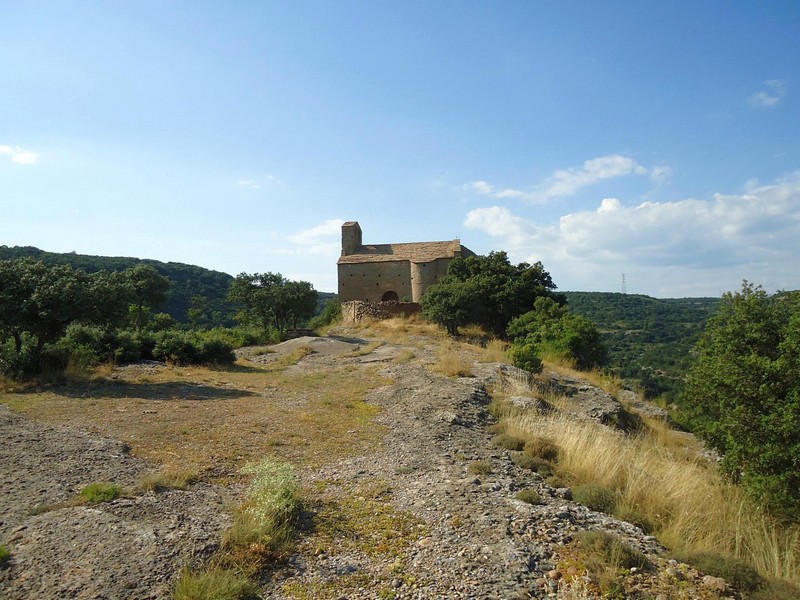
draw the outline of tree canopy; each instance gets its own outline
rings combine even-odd
[[[709,321],[696,349],[697,361],[688,376],[684,398],[687,410],[693,418],[693,429],[723,455],[722,468],[733,479],[739,482],[776,511],[796,518],[800,517],[800,292],[769,294],[745,281],[740,292],[724,294],[718,314]]]
[[[229,289],[228,297],[230,301],[238,303],[243,306],[240,316],[241,320],[257,323],[265,332],[274,327],[281,335],[290,325],[294,327],[314,316],[317,309],[318,293],[308,281],[291,281],[276,272],[250,274],[242,273],[233,280]]]
[[[536,361],[533,356],[540,358],[544,356],[573,363],[576,368],[584,370],[602,366],[607,362],[607,351],[595,324],[587,318],[572,313],[569,307],[558,303],[550,297],[540,297],[535,300],[534,309],[512,320],[507,329],[508,337],[513,340],[511,351],[515,365],[536,372]]]
[[[427,289],[422,301],[424,317],[443,326],[453,335],[459,327],[469,324],[481,325],[498,337],[504,336],[508,325],[512,319],[532,309],[537,297],[548,297],[559,303],[564,303],[563,297],[555,292],[556,286],[540,261],[532,265],[527,263],[511,264],[506,253],[501,251],[482,256],[457,257],[450,263],[447,274]]]
[[[151,267],[141,266],[120,272],[98,271],[90,274],[67,265],[50,265],[28,258],[0,261],[0,364],[0,370],[11,372],[37,372],[44,347],[61,339],[73,323],[99,327],[105,337],[113,336],[112,332],[126,325],[130,314],[142,318],[144,311],[157,308],[165,299],[170,282]],[[5,344],[11,338],[13,343],[6,353]]]
[[[13,338],[16,353],[21,353],[23,345],[23,336],[26,334],[34,338],[34,353],[37,357],[45,344],[59,338],[70,323],[86,316],[93,303],[89,301],[88,277],[84,272],[67,266],[48,267],[44,263],[26,259],[0,262],[0,331]]]

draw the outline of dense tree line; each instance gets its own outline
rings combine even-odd
[[[102,271],[110,272],[121,272],[140,265],[152,267],[158,274],[169,279],[171,284],[164,302],[158,309],[168,314],[178,323],[193,321],[195,325],[207,327],[234,324],[235,309],[227,299],[228,289],[233,279],[231,275],[188,264],[124,257],[91,256],[73,253],[56,253],[46,252],[34,247],[14,247],[0,246],[0,260],[8,260],[20,258],[30,258],[52,266],[68,266],[91,274]]]
[[[171,282],[152,266],[141,263],[121,271],[87,271],[64,264],[48,264],[28,258],[0,261],[0,374],[17,378],[66,368],[70,363],[85,367],[104,362],[124,362],[144,358],[180,363],[223,363],[235,360],[232,349],[240,345],[277,341],[287,326],[296,326],[313,316],[317,310],[318,294],[309,283],[289,281],[278,274],[248,276],[243,274],[231,283],[230,291],[231,300],[238,303],[244,327],[202,329],[194,322],[189,326],[180,324],[169,314],[157,311],[169,296]],[[256,316],[260,319],[258,332],[249,327]],[[251,282],[253,290],[245,287],[244,280]]]

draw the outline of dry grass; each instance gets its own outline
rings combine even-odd
[[[302,346],[278,358],[275,362],[269,363],[268,368],[271,370],[279,370],[285,367],[294,365],[300,362],[304,358],[315,352],[315,350],[308,346]]]
[[[393,362],[400,364],[406,363],[411,361],[415,356],[414,350],[409,349],[403,349],[393,360]]]
[[[437,353],[437,358],[431,369],[436,372],[451,377],[466,377],[472,375],[472,363],[464,356],[464,352],[460,345],[454,342],[449,342],[439,346]]]
[[[151,491],[156,492],[172,489],[185,489],[197,480],[198,476],[197,472],[189,469],[182,469],[172,467],[156,473],[150,473],[142,477],[137,484],[135,489],[136,491],[145,492]]]
[[[291,462],[298,461],[317,466],[360,452],[380,442],[382,431],[372,420],[378,409],[364,401],[368,391],[388,383],[373,366],[337,364],[333,367],[284,371],[240,365],[224,370],[198,367],[170,368],[146,377],[122,374],[111,382],[0,394],[0,401],[24,415],[46,422],[87,428],[126,442],[136,456],[161,464],[166,469],[187,469],[201,474],[212,469],[220,476],[231,474],[244,463],[270,454]]]
[[[218,568],[199,572],[183,571],[175,582],[172,595],[172,600],[249,600],[258,598],[258,585],[251,581],[245,575]]]
[[[548,371],[559,374],[573,377],[578,376],[582,379],[616,397],[617,393],[623,388],[623,381],[618,377],[604,373],[596,369],[589,371],[577,371],[574,365],[569,361],[556,358],[544,358],[545,373]],[[538,378],[547,378],[544,374]]]
[[[627,511],[634,510],[651,524],[660,540],[675,551],[684,552],[710,551],[743,559],[754,566],[763,576],[780,578],[795,584],[800,583],[800,528],[781,528],[737,488],[725,482],[711,465],[681,446],[668,434],[626,436],[596,423],[574,420],[557,415],[546,418],[527,416],[514,417],[507,428],[511,432],[525,430],[530,434],[551,440],[559,447],[559,470],[567,475],[573,483],[597,483],[613,491],[618,509]],[[659,438],[669,440],[669,445],[661,445]]]
[[[443,328],[435,324],[425,321],[419,315],[413,315],[406,317],[398,317],[382,320],[365,320],[360,323],[348,326],[351,330],[366,332],[387,342],[406,344],[414,342],[412,338],[421,336],[433,339],[444,339],[448,336]]]
[[[507,352],[509,345],[507,342],[497,339],[493,339],[488,341],[478,358],[478,362],[489,363],[509,363]]]
[[[369,354],[378,348],[384,345],[386,343],[381,340],[371,342],[343,355],[346,357],[355,357],[364,356]]]

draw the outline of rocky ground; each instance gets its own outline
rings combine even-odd
[[[316,490],[294,554],[264,577],[261,598],[591,598],[592,578],[564,567],[575,533],[585,529],[612,531],[646,554],[653,567],[627,572],[627,597],[660,599],[738,597],[723,581],[705,576],[688,566],[667,559],[657,541],[634,526],[572,502],[570,489],[549,487],[538,474],[515,466],[508,452],[493,445],[488,391],[501,381],[499,364],[474,363],[471,377],[451,378],[431,372],[435,346],[424,339],[382,344],[361,355],[354,351],[368,344],[351,331],[337,337],[289,342],[275,353],[240,352],[241,360],[268,363],[284,352],[306,343],[317,350],[291,369],[318,370],[342,360],[361,365],[378,363],[393,383],[371,392],[366,401],[380,409],[375,420],[385,433],[383,443],[364,454],[342,460],[319,469],[298,468],[304,488]],[[133,458],[123,443],[78,429],[49,426],[18,416],[0,404],[0,541],[11,551],[11,559],[0,571],[0,598],[146,599],[169,598],[172,581],[183,568],[199,565],[217,549],[241,489],[200,482],[184,490],[138,493],[95,506],[65,506],[87,483],[110,480],[131,487],[153,466]],[[617,408],[614,398],[582,381],[553,378],[579,402],[578,418],[607,419]],[[344,521],[353,517],[347,510],[367,511],[368,529],[322,526],[323,517],[336,505]],[[518,490],[536,489],[544,503],[532,506],[515,498]],[[517,402],[535,409],[534,393],[517,392]],[[475,475],[474,463],[485,466]]]

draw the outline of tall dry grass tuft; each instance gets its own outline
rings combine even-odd
[[[437,352],[437,360],[432,366],[432,370],[450,377],[467,377],[472,375],[472,364],[462,355],[457,344],[452,342],[441,345]]]
[[[647,430],[636,436],[625,435],[593,422],[577,421],[555,413],[548,417],[519,416],[510,418],[507,431],[520,431],[551,440],[559,449],[559,470],[575,484],[593,483],[605,486],[614,492],[617,509],[622,512],[636,511],[666,546],[679,553],[713,552],[746,560],[763,575],[800,584],[800,527],[783,527],[749,499],[740,489],[724,480],[712,465],[695,453],[678,446],[677,442],[664,432],[654,435]],[[659,438],[671,440],[666,446],[659,442]]]
[[[509,345],[507,342],[497,339],[490,339],[485,345],[482,352],[478,357],[478,361],[484,363],[509,363],[509,361],[507,353]]]

